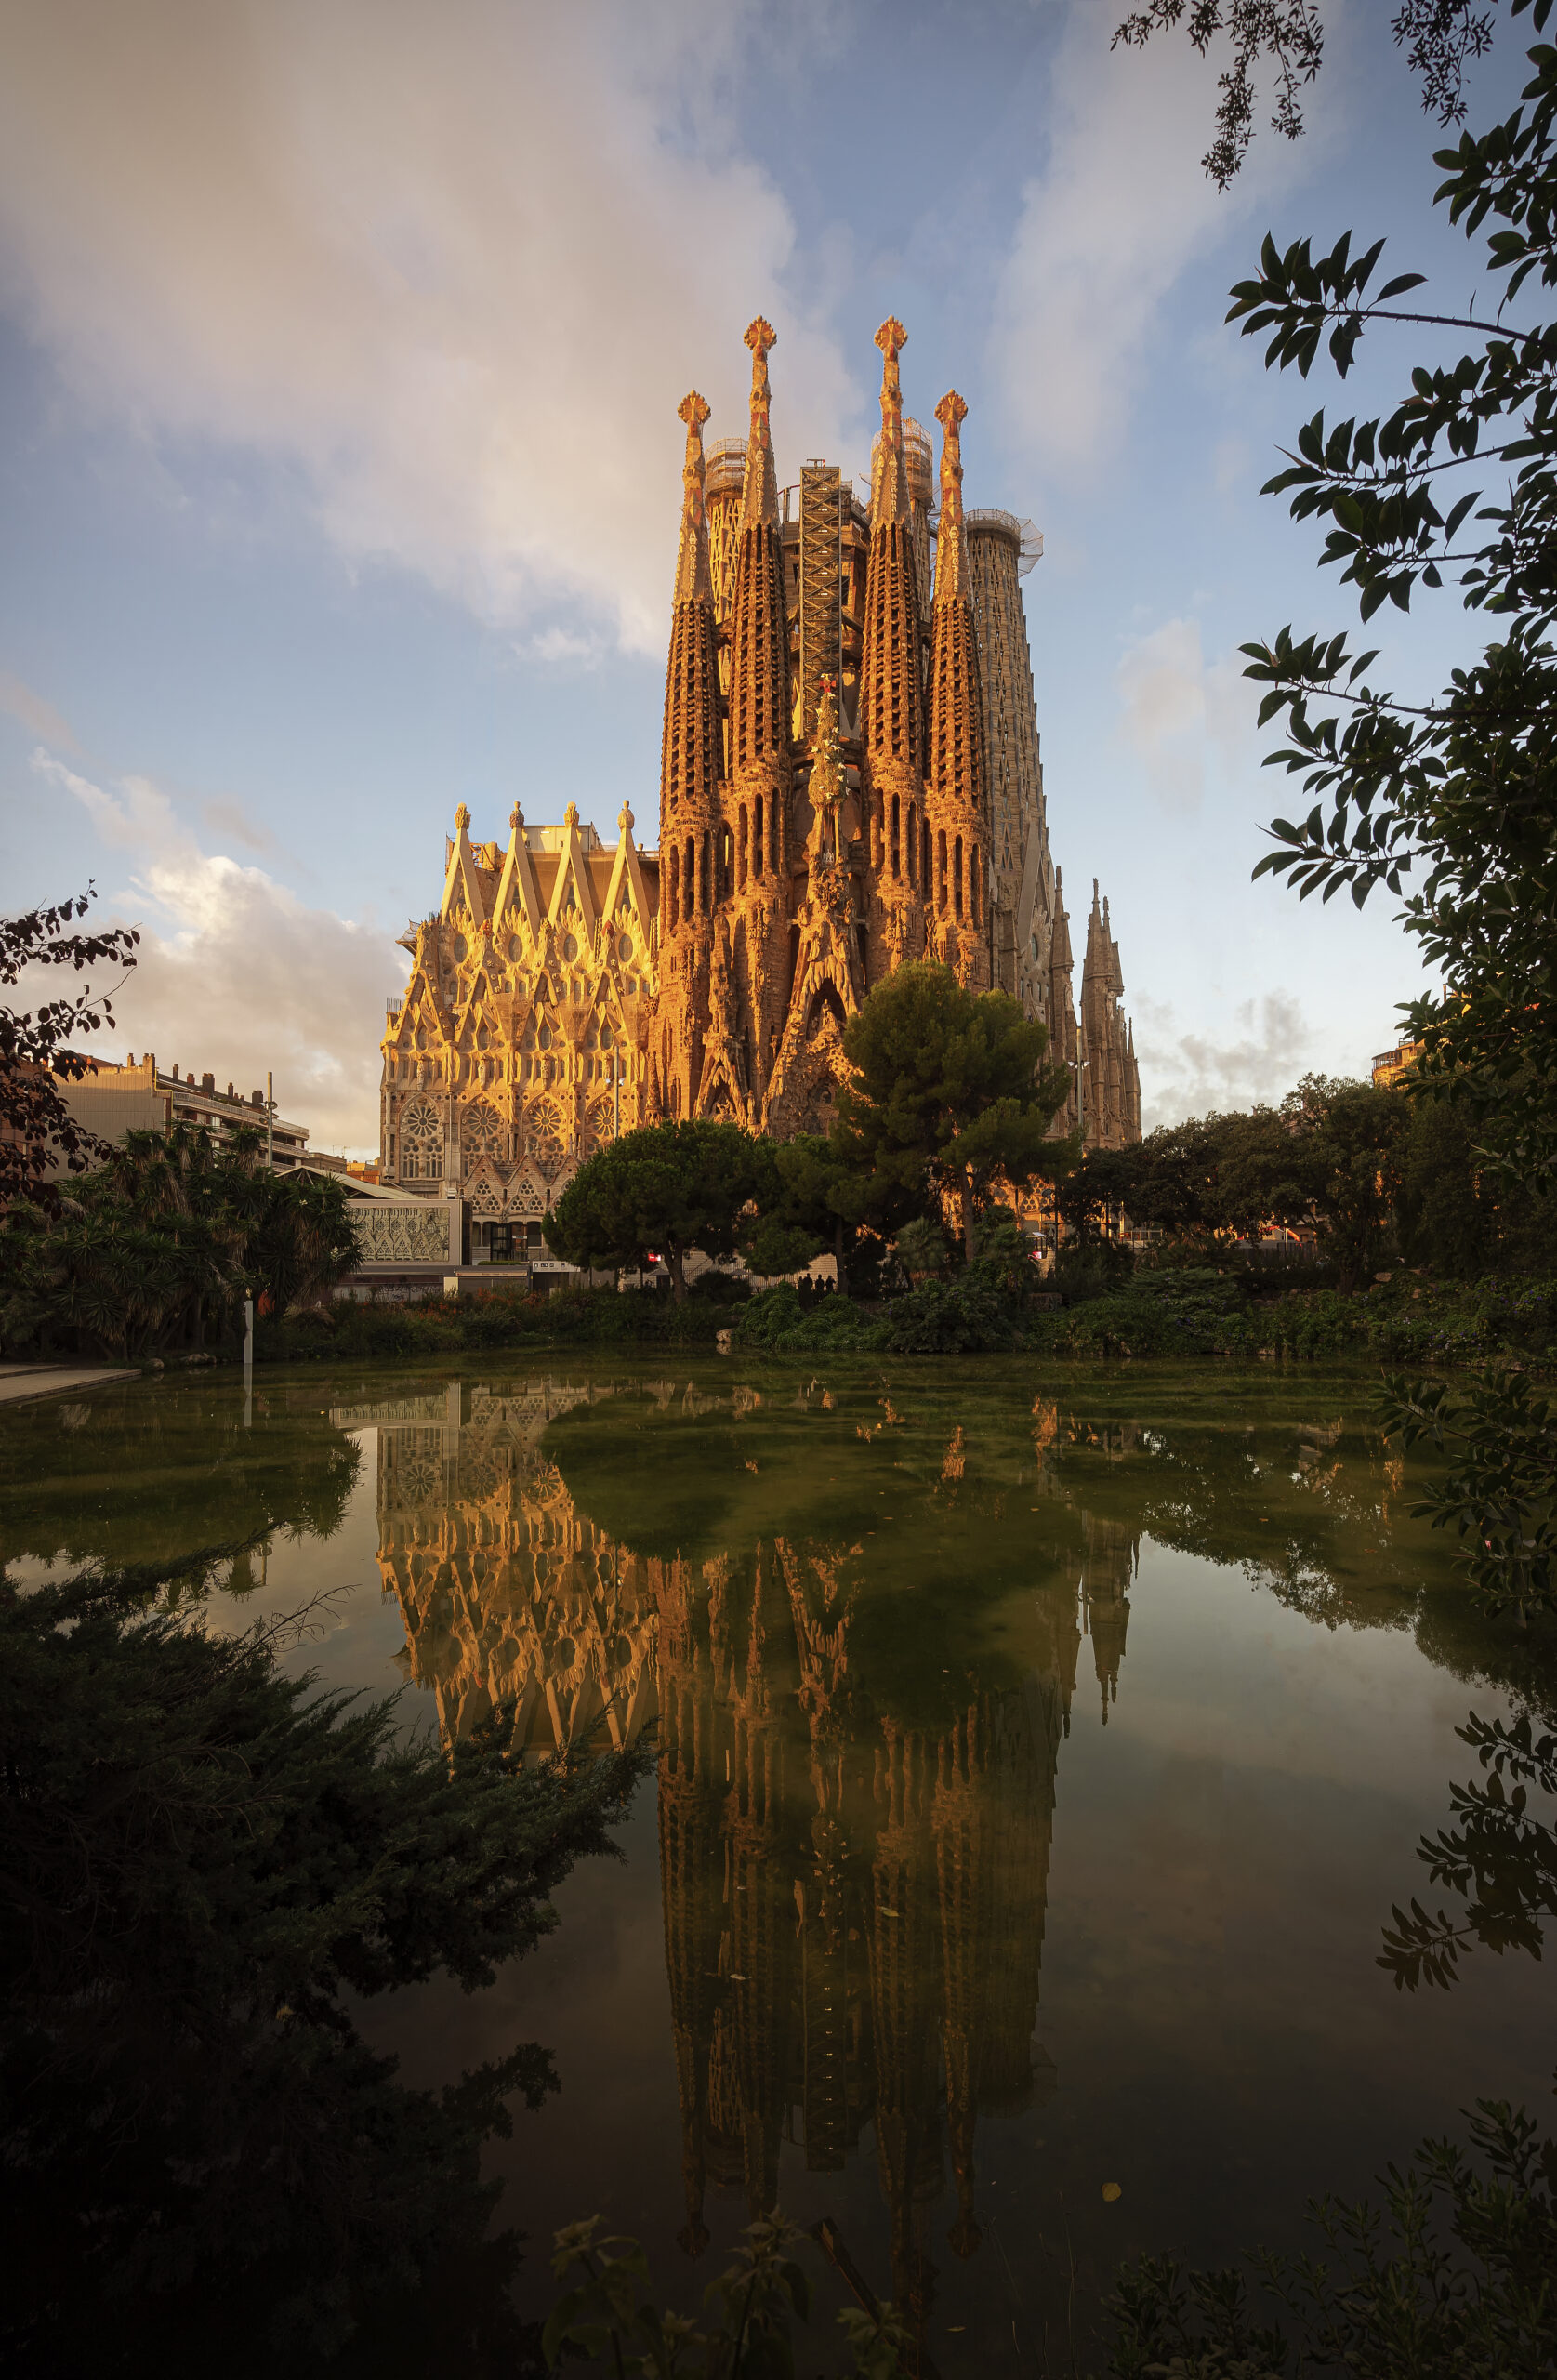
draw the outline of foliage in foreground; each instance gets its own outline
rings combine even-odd
[[[282,1674],[274,1638],[258,1630],[227,1640],[147,1595],[198,1580],[204,1556],[168,1575],[83,1576],[25,1594],[0,1586],[0,2188],[11,2274],[0,2317],[11,2369],[330,2371],[368,2340],[389,2352],[437,2324],[441,2350],[474,2372],[516,2343],[505,2294],[515,2242],[482,2241],[495,2195],[479,2178],[482,2139],[508,2128],[507,2097],[521,2090],[533,2106],[552,2082],[544,2050],[525,2045],[440,2093],[408,2090],[360,2038],[351,2003],[443,1973],[472,1990],[555,1925],[548,1895],[578,1857],[605,1851],[644,1756],[525,1767],[508,1714],[446,1754],[433,1739],[397,1736],[394,1702],[359,1703]]]
[[[1557,2141],[1539,2138],[1535,2119],[1505,2103],[1482,2101],[1471,2121],[1471,2154],[1449,2139],[1424,2141],[1404,2175],[1392,2166],[1381,2179],[1385,2207],[1320,2199],[1309,2210],[1326,2250],[1322,2256],[1255,2253],[1247,2265],[1279,2318],[1263,2320],[1240,2268],[1198,2272],[1163,2255],[1123,2269],[1107,2309],[1114,2328],[1107,2371],[1117,2380],[1297,2380],[1324,2370],[1366,2380],[1549,2380],[1557,2356]],[[636,2240],[599,2237],[599,2217],[558,2232],[553,2275],[569,2285],[554,2306],[543,2337],[548,2362],[576,2355],[589,2367],[695,2380],[732,2380],[736,2373],[794,2380],[793,2322],[809,2315],[810,2285],[796,2254],[804,2238],[777,2213],[750,2228],[732,2266],[706,2291],[702,2321],[661,2309],[648,2294],[648,2262]],[[910,2336],[890,2305],[875,2314],[845,2310],[851,2372],[867,2380],[892,2380],[916,2367]]]
[[[1536,1736],[1528,1711],[1513,1720],[1483,1718],[1473,1711],[1457,1735],[1476,1752],[1485,1778],[1451,1788],[1452,1827],[1419,1842],[1417,1855],[1438,1886],[1458,1893],[1466,1906],[1458,1918],[1442,1909],[1431,1913],[1414,1897],[1408,1911],[1395,1905],[1378,1963],[1392,1975],[1398,1989],[1450,1988],[1458,1978],[1461,1958],[1477,1943],[1499,1954],[1510,1949],[1540,1958],[1546,1924],[1557,1919],[1557,1825],[1530,1807],[1530,1788],[1544,1793],[1557,1809],[1557,1736]]]
[[[113,1026],[112,998],[83,987],[73,998],[59,996],[24,1012],[0,1001],[0,1208],[22,1198],[51,1213],[58,1212],[61,1190],[51,1168],[78,1175],[100,1160],[104,1144],[75,1121],[57,1089],[58,1081],[80,1081],[91,1072],[90,1062],[68,1047],[72,1039]],[[69,968],[78,978],[90,968],[133,968],[139,933],[130,928],[84,934],[71,932],[72,921],[86,916],[96,891],[91,887],[59,904],[0,919],[0,988],[8,990],[34,969]]]
[[[341,1182],[302,1171],[279,1176],[267,1165],[258,1130],[245,1130],[218,1149],[205,1130],[180,1126],[168,1132],[136,1131],[50,1212],[37,1203],[14,1205],[0,1222],[0,1341],[9,1354],[71,1352],[138,1360],[157,1353],[200,1352],[208,1339],[236,1342],[245,1295],[284,1315],[291,1304],[320,1300],[359,1260],[359,1248],[350,1203]]]
[[[1549,2380],[1557,2360],[1557,2140],[1540,2138],[1533,2117],[1502,2102],[1480,2101],[1471,2125],[1473,2157],[1448,2138],[1424,2141],[1404,2175],[1392,2166],[1382,2178],[1385,2209],[1323,2199],[1310,2208],[1326,2252],[1318,2257],[1260,2254],[1248,2259],[1255,2278],[1282,2310],[1286,2322],[1261,2322],[1250,2304],[1247,2281],[1238,2268],[1195,2273],[1168,2257],[1146,2258],[1122,2275],[1112,2308],[1117,2330],[1109,2369],[1121,2380],[1279,2380],[1326,2371],[1364,2380]]]
[[[748,2227],[732,2264],[706,2289],[704,2323],[658,2307],[647,2294],[649,2267],[640,2244],[629,2237],[599,2237],[599,2217],[557,2232],[552,2273],[570,2283],[548,2320],[542,2344],[548,2366],[567,2355],[624,2371],[683,2380],[794,2380],[793,2322],[809,2319],[811,2294],[806,2273],[795,2256],[805,2237],[776,2212]],[[894,2380],[907,2370],[907,2333],[889,2304],[875,2318],[850,2308],[838,2317],[848,2335],[850,2372],[863,2380]]]
[[[1387,1379],[1382,1419],[1407,1449],[1423,1443],[1448,1456],[1449,1470],[1428,1487],[1413,1513],[1456,1533],[1467,1572],[1491,1611],[1512,1607],[1522,1625],[1530,1612],[1557,1612],[1557,1401],[1537,1392],[1523,1370],[1494,1368],[1463,1386],[1395,1378]]]

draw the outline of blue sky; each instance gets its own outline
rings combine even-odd
[[[1352,607],[1313,566],[1320,540],[1256,491],[1330,381],[1274,377],[1221,318],[1263,235],[1390,234],[1390,262],[1429,271],[1440,300],[1473,286],[1480,258],[1429,212],[1437,144],[1377,4],[1331,7],[1329,57],[1299,146],[1263,135],[1231,197],[1202,176],[1219,69],[1177,39],[1111,56],[1119,0],[799,0],[791,7],[363,0],[54,2],[12,19],[0,106],[0,855],[11,906],[97,881],[105,907],[146,934],[112,1042],[251,1086],[273,1068],[279,1100],[329,1147],[373,1144],[383,997],[404,972],[394,934],[435,904],[454,805],[496,835],[515,798],[538,820],[573,800],[609,835],[625,799],[654,840],[663,668],[686,388],[711,399],[711,437],[742,430],[750,315],[774,322],[773,432],[783,478],[816,453],[866,476],[878,364],[871,336],[889,310],[905,322],[904,398],[923,421],[949,384],[966,396],[967,499],[1032,516],[1048,545],[1025,588],[1053,841],[1078,925],[1098,876],[1119,939],[1149,1121],[1278,1094],[1304,1069],[1361,1072],[1422,979],[1386,904],[1319,911],[1250,878],[1263,819],[1290,803],[1261,758],[1236,645],[1276,628],[1352,626]],[[1394,682],[1421,691],[1474,641],[1454,602],[1379,631]],[[1339,410],[1376,410],[1433,348],[1416,332],[1376,349]],[[1470,86],[1473,122],[1511,103],[1522,53],[1510,38]]]

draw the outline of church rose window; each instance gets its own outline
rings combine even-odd
[[[526,1139],[528,1150],[542,1172],[550,1175],[562,1162],[567,1152],[560,1119],[548,1105],[543,1104],[531,1110],[526,1118]]]
[[[467,1107],[462,1117],[460,1137],[463,1173],[468,1178],[484,1159],[501,1160],[507,1157],[507,1127],[501,1117],[489,1105],[482,1104]]]
[[[405,1179],[437,1179],[442,1175],[442,1127],[436,1111],[426,1102],[416,1102],[406,1108],[401,1119],[402,1175]]]

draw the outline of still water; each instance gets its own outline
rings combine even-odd
[[[1478,1949],[1453,1991],[1401,1992],[1377,1959],[1392,1902],[1441,1898],[1413,1852],[1476,1764],[1453,1732],[1467,1717],[1557,1705],[1557,1646],[1481,1619],[1454,1583],[1443,1541],[1407,1515],[1414,1482],[1370,1427],[1366,1379],[1137,1367],[1107,1375],[1015,1362],[785,1367],[558,1358],[555,1369],[265,1374],[249,1403],[231,1376],[145,1384],[0,1418],[0,1552],[20,1579],[90,1558],[152,1559],[269,1530],[210,1604],[218,1625],[306,1611],[289,1662],[332,1686],[402,1691],[405,1719],[455,1734],[514,1701],[533,1746],[655,1735],[661,1760],[622,1835],[626,1861],[582,1868],[560,1892],[561,1931],[481,1995],[433,1986],[367,2012],[369,2035],[429,2084],[532,2038],[551,2049],[561,2090],[493,2151],[505,2219],[529,2234],[525,2294],[545,2304],[542,2251],[558,2224],[595,2211],[646,2241],[664,2296],[690,2306],[751,2212],[777,2203],[805,2225],[827,2215],[868,2285],[912,2308],[926,2368],[945,2374],[1098,2369],[1097,2304],[1119,2258],[1172,2245],[1207,2261],[1256,2241],[1298,2245],[1306,2194],[1355,2191],[1479,2096],[1517,2096],[1546,2115],[1557,2035],[1547,1968]]]

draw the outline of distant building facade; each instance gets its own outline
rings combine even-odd
[[[1045,1024],[1074,1088],[1054,1129],[1107,1147],[1140,1138],[1140,1085],[1116,944],[1094,893],[1077,1021],[1068,917],[1049,842],[1021,579],[1042,548],[1030,525],[1001,510],[963,512],[960,396],[942,398],[938,504],[930,439],[903,410],[898,362],[907,335],[894,319],[881,325],[881,419],[866,506],[835,466],[813,460],[781,492],[769,428],[771,324],[749,325],[752,379],[747,437],[703,447],[709,408],[694,390],[679,408],[687,437],[662,741],[658,849],[640,849],[627,804],[609,848],[568,804],[561,826],[531,826],[514,807],[507,844],[470,840],[468,811],[457,810],[438,912],[407,929],[410,983],[389,1002],[383,1048],[380,1179],[428,1196],[460,1194],[484,1225],[536,1223],[584,1157],[625,1129],[664,1117],[718,1116],[779,1137],[827,1127],[843,1071],[842,1031],[868,991],[905,960],[937,959],[973,989],[1004,988]]]
[[[181,1076],[178,1065],[164,1071],[153,1053],[146,1053],[138,1063],[132,1051],[124,1064],[94,1057],[87,1062],[92,1071],[77,1082],[58,1080],[55,1087],[75,1121],[108,1143],[121,1143],[130,1130],[167,1130],[172,1124],[191,1124],[208,1131],[217,1146],[230,1142],[241,1127],[265,1131],[266,1109],[264,1091],[255,1089],[245,1098],[231,1082],[219,1092],[212,1074]],[[271,1121],[272,1167],[284,1173],[308,1161],[308,1126],[276,1117]]]
[[[1420,1042],[1406,1038],[1389,1050],[1375,1056],[1372,1061],[1371,1077],[1373,1087],[1380,1089],[1392,1088],[1412,1068],[1420,1053],[1422,1046]]]

